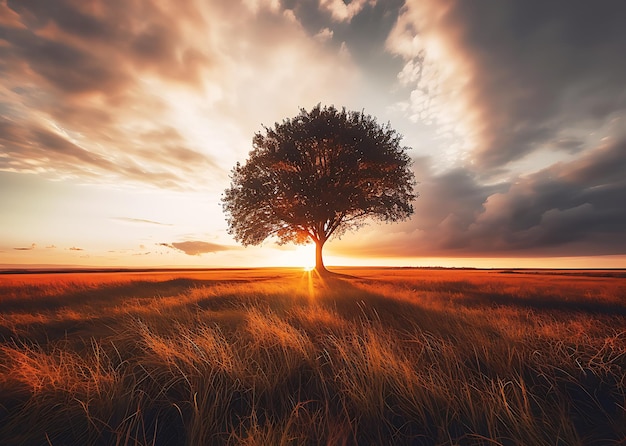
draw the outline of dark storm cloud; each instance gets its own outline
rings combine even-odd
[[[464,28],[463,37],[458,43],[460,50],[476,61],[475,87],[477,100],[474,106],[483,111],[482,121],[486,126],[484,137],[485,147],[478,150],[478,160],[488,166],[498,165],[519,158],[543,144],[559,145],[559,133],[574,130],[579,124],[590,130],[599,126],[613,114],[626,112],[626,60],[623,56],[626,52],[626,3],[608,1],[594,2],[565,0],[545,2],[519,0],[504,2],[494,8],[494,1],[470,2],[459,2],[456,14],[459,26]]]
[[[592,147],[600,137],[611,135],[604,126],[613,118],[626,116],[626,3],[617,1],[556,0],[547,2],[536,0],[416,1],[408,0],[402,22],[389,44],[390,50],[418,62],[417,49],[411,54],[411,35],[424,38],[426,61],[430,51],[445,51],[438,64],[444,71],[451,67],[457,70],[449,79],[449,101],[460,100],[464,111],[459,118],[465,122],[476,138],[471,156],[482,169],[497,168],[537,150],[564,150],[571,153]],[[402,32],[407,36],[401,40],[396,39]]]
[[[555,164],[543,170],[491,186],[481,185],[478,176],[465,168],[436,175],[430,174],[425,160],[417,160],[416,167],[418,177],[421,181],[418,187],[421,196],[414,202],[415,214],[411,221],[390,228],[384,236],[378,231],[364,243],[347,243],[342,249],[362,255],[396,256],[572,256],[626,254],[626,207],[623,202],[626,195],[626,139],[605,142],[574,161]]]
[[[626,178],[623,174],[626,170],[626,140],[608,142],[587,153],[579,159],[568,163],[560,163],[512,182],[505,193],[490,195],[483,205],[484,209],[467,229],[467,242],[473,249],[490,248],[495,251],[528,251],[537,253],[574,255],[595,254],[626,254],[626,209],[623,199],[626,195]]]
[[[388,50],[404,59],[405,66],[398,76],[399,84],[413,88],[410,101],[398,104],[417,122],[430,121],[439,125],[440,134],[460,136],[459,158],[473,162],[450,171],[434,174],[422,160],[417,160],[416,175],[421,182],[413,220],[390,229],[388,234],[370,243],[373,254],[415,256],[568,256],[626,253],[626,175],[626,26],[626,3],[620,2],[497,0],[458,1],[454,0],[407,0],[387,41]],[[368,245],[354,246],[368,256]],[[506,179],[493,185],[495,177]]]
[[[159,243],[158,245],[183,252],[188,255],[195,256],[207,253],[214,253],[229,250],[234,248],[228,246],[212,243],[201,241],[183,241],[185,242]]]

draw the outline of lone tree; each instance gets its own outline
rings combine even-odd
[[[257,245],[274,235],[280,244],[291,242],[302,245],[312,240],[316,245],[316,271],[326,273],[321,250],[331,236],[337,236],[361,226],[368,217],[390,222],[407,219],[413,212],[412,201],[417,196],[414,192],[414,175],[410,168],[411,160],[406,152],[408,148],[400,145],[401,136],[388,125],[379,125],[374,118],[361,112],[354,112],[318,105],[309,112],[304,109],[295,117],[275,124],[274,128],[264,127],[264,132],[256,133],[253,139],[253,149],[246,164],[237,163],[231,173],[231,185],[224,192],[222,203],[231,234],[244,245]]]

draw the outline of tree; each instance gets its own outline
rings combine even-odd
[[[322,108],[319,104],[309,112],[304,109],[296,116],[254,135],[253,146],[246,164],[237,163],[231,173],[231,185],[224,192],[222,203],[231,234],[244,245],[258,245],[269,237],[275,236],[280,244],[290,242],[302,245],[312,240],[316,246],[316,271],[326,272],[322,255],[323,245],[332,237],[360,227],[368,217],[392,223],[406,219],[413,213],[412,200],[418,195],[414,193],[414,175],[410,168],[411,160],[406,151],[410,148],[399,145],[402,137],[388,125],[379,125],[374,118],[361,112],[339,110],[332,106]]]

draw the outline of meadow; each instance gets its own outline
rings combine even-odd
[[[626,274],[622,271],[526,271],[345,268],[328,277],[293,269],[259,269],[126,273],[0,274],[0,443],[4,445],[365,445],[377,444],[449,445],[603,445],[626,444]]]

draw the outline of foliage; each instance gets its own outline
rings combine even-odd
[[[286,120],[254,136],[253,148],[245,165],[237,164],[232,171],[230,187],[225,191],[222,201],[231,234],[244,245],[258,245],[268,237],[275,236],[280,243],[292,242],[301,244],[310,241],[322,246],[330,237],[358,227],[368,218],[392,222],[408,218],[414,212],[411,202],[416,196],[413,190],[415,183],[407,148],[400,145],[401,136],[388,125],[379,125],[374,118],[361,112],[352,112],[318,105],[309,112],[303,109],[295,118]]]

